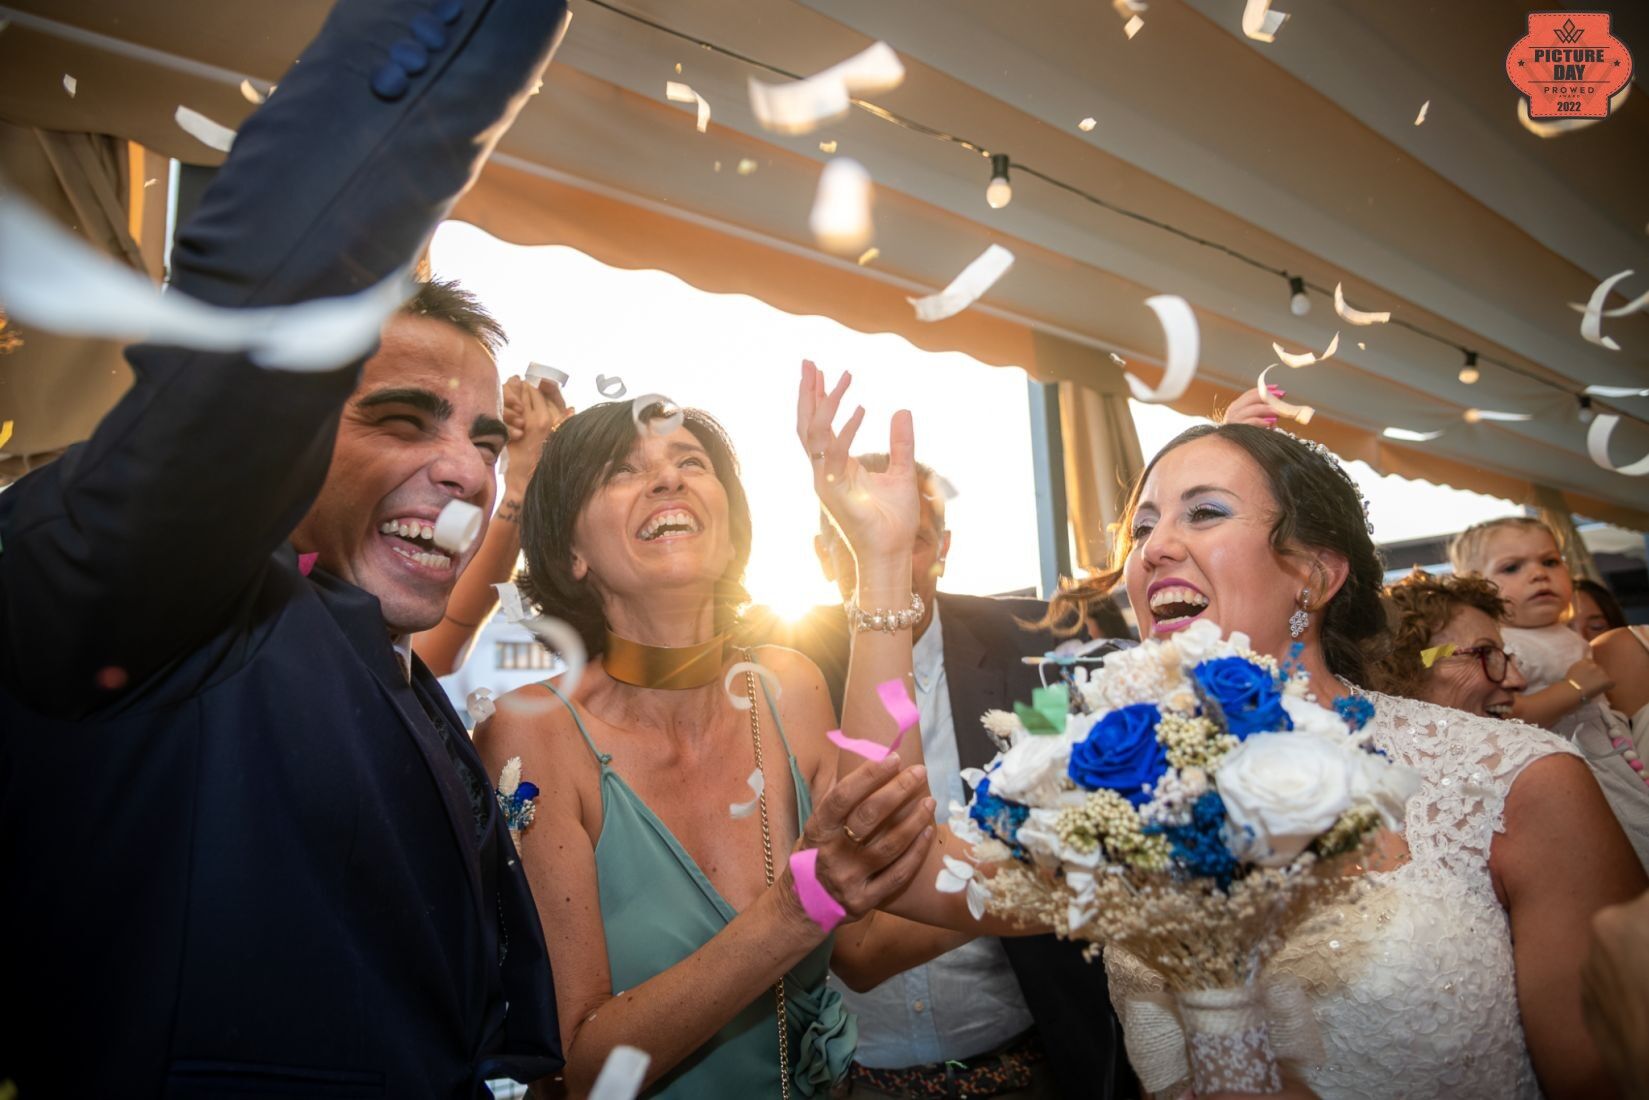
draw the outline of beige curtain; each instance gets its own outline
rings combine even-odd
[[[160,272],[166,181],[164,161],[114,138],[100,135],[47,131],[0,122],[0,155],[6,189],[22,195],[105,253],[156,278]],[[13,349],[0,354],[0,419],[13,421],[13,435],[0,454],[0,486],[53,457],[70,444],[84,438],[130,384],[131,375],[115,343],[53,335],[13,321],[5,327]],[[153,186],[143,187],[146,178],[157,179]]]

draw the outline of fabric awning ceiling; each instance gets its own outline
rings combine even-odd
[[[933,140],[859,111],[811,136],[768,135],[752,119],[744,86],[752,66],[585,1],[575,0],[573,27],[552,70],[458,215],[514,242],[569,244],[617,266],[663,268],[708,291],[749,293],[790,311],[814,314],[1114,393],[1123,387],[1113,350],[1151,381],[1164,347],[1146,296],[1176,292],[1193,303],[1202,329],[1202,378],[1180,407],[1205,414],[1215,396],[1247,387],[1273,356],[1270,345],[1321,350],[1339,329],[1342,350],[1328,363],[1286,374],[1290,398],[1319,407],[1309,433],[1386,471],[1532,502],[1536,484],[1561,489],[1575,512],[1649,529],[1649,482],[1603,471],[1588,459],[1573,397],[1585,384],[1649,386],[1649,317],[1609,319],[1619,353],[1583,342],[1570,301],[1584,301],[1601,277],[1629,267],[1649,274],[1642,181],[1649,177],[1649,95],[1642,88],[1606,123],[1547,141],[1520,128],[1502,60],[1533,5],[1487,0],[1428,7],[1424,29],[1400,5],[1310,6],[1265,46],[1242,37],[1237,0],[1158,0],[1131,42],[1109,5],[1057,0],[1022,6],[975,0],[752,0],[738,5],[632,0],[626,9],[701,39],[796,72],[814,72],[883,38],[902,53],[908,79],[876,102],[1145,215],[1289,271],[1442,335],[1445,345],[1393,326],[1349,327],[1320,295],[1308,317],[1293,317],[1280,278],[1017,173],[1013,204],[994,212],[983,201],[988,162],[958,145]],[[0,118],[26,126],[116,134],[190,163],[218,159],[172,122],[179,103],[233,126],[252,110],[239,81],[275,82],[324,17],[326,3],[32,1],[0,14]],[[817,251],[806,229],[825,140],[864,163],[876,181],[877,259],[864,266]],[[974,309],[938,325],[918,325],[903,297],[937,288],[993,240],[1015,251],[1016,266]],[[687,81],[715,108],[709,133],[696,133],[691,106],[665,102],[665,81]],[[1513,364],[1559,389],[1490,365],[1473,387],[1456,381],[1464,347]],[[1649,428],[1627,420],[1615,434],[1617,463],[1649,452]],[[1467,407],[1533,413],[1529,422],[1465,424]],[[1384,426],[1447,432],[1429,444],[1395,444],[1378,436]],[[1649,42],[1620,14],[1615,31],[1649,57]],[[1649,399],[1606,403],[1649,418]]]

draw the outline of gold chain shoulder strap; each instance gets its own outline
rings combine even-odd
[[[785,978],[782,974],[774,986],[778,1035],[781,1100],[790,1100],[790,1066]],[[773,886],[775,879],[772,839],[767,801],[767,785],[764,780],[762,790],[758,797],[765,879],[768,887]],[[765,775],[755,674],[747,669],[745,677],[756,768]],[[753,652],[745,649],[745,660],[754,663]]]

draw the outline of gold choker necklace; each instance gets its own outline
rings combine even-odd
[[[623,638],[608,630],[603,661],[604,670],[614,679],[636,687],[672,690],[697,688],[713,683],[721,676],[726,640],[726,634],[719,634],[707,642],[683,647],[653,646]]]

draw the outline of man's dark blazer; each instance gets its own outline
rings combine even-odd
[[[318,571],[305,577],[286,539],[324,481],[340,409],[356,382],[359,363],[321,374],[263,371],[241,356],[142,345],[127,352],[137,381],[87,441],[0,495],[0,1079],[14,1078],[21,1096],[474,1097],[484,1076],[541,1077],[561,1064],[552,982],[532,897],[489,790],[463,783],[459,762],[484,783],[484,769],[438,685],[418,661],[410,685],[400,671],[375,597]],[[274,95],[243,127],[227,163],[178,237],[172,258],[175,290],[224,306],[276,305],[355,292],[408,267],[527,96],[551,54],[565,8],[559,0],[343,0]]]
[[[1125,1055],[1120,1028],[1110,1004],[1104,967],[1083,961],[1082,946],[1049,936],[1005,937],[1002,942],[1045,1047],[1062,1097],[1104,1098],[1136,1095]],[[1032,692],[1041,682],[1038,670],[1019,659],[1051,650],[1059,639],[1021,627],[1015,619],[1037,622],[1048,606],[1035,599],[997,599],[939,593],[938,600],[946,675],[961,767],[985,767],[998,752],[980,721],[986,709],[1011,710],[1015,701],[1030,703]],[[839,715],[851,646],[844,612],[838,605],[817,608],[795,624],[782,624],[759,609],[749,618],[750,641],[763,640],[795,648],[812,658],[822,671]],[[1125,638],[1128,631],[1119,611],[1113,619],[1101,615],[1100,628]]]

